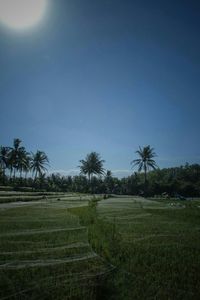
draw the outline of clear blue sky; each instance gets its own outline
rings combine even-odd
[[[174,166],[186,163],[200,163],[200,124],[199,120],[200,108],[200,1],[170,0],[166,1],[146,0],[49,0],[49,8],[43,22],[32,30],[21,33],[0,27],[0,102],[1,106],[0,129],[0,145],[11,145],[13,138],[18,137],[22,139],[27,149],[32,151],[43,150],[48,154],[52,170],[65,170],[67,174],[78,167],[79,162],[89,151],[98,151],[106,161],[105,168],[113,170],[117,176],[127,175],[130,170],[130,161],[136,157],[134,153],[138,146],[151,145],[158,155],[157,162],[160,167]]]

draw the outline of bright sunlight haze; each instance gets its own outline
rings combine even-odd
[[[47,0],[0,0],[0,21],[5,25],[14,29],[15,29],[19,30],[28,28],[33,26],[37,24],[42,18],[45,12],[47,4]]]

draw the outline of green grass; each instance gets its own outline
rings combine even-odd
[[[96,252],[105,257],[111,263],[117,267],[112,277],[108,278],[107,283],[106,295],[107,299],[200,299],[200,209],[197,208],[198,200],[190,203],[181,203],[180,206],[171,206],[169,201],[153,201],[128,197],[104,200],[99,203],[95,212],[90,211],[86,208],[77,208],[73,209],[76,214],[80,216],[82,223],[88,222],[89,234],[89,240]],[[96,222],[92,216],[96,214]]]
[[[0,299],[80,299],[84,300],[101,299],[118,300],[175,299],[200,299],[200,200],[188,201],[174,201],[174,199],[147,199],[136,197],[114,197],[103,200],[86,195],[76,195],[64,194],[58,202],[58,195],[53,195],[46,200],[25,206],[20,204],[17,208],[12,203],[0,204]]]
[[[0,208],[0,282],[0,299],[94,299],[98,289],[97,278],[103,276],[109,269],[109,265],[95,253],[88,242],[88,231],[87,227],[81,225],[78,217],[69,213],[68,208],[74,206],[87,205],[88,201],[88,197],[84,196],[73,198],[67,196],[59,201],[54,199],[50,199],[36,205],[13,207],[8,203],[6,207]]]

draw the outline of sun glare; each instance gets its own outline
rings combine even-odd
[[[45,12],[47,4],[47,0],[0,0],[0,22],[14,29],[15,29],[19,30],[28,28],[33,26],[37,24],[42,18]]]

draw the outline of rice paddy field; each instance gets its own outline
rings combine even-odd
[[[126,196],[113,196],[107,199],[97,196],[57,193],[41,193],[0,191],[0,299],[163,299],[200,299],[200,200],[184,201],[176,201],[172,199],[145,199],[140,197]]]

